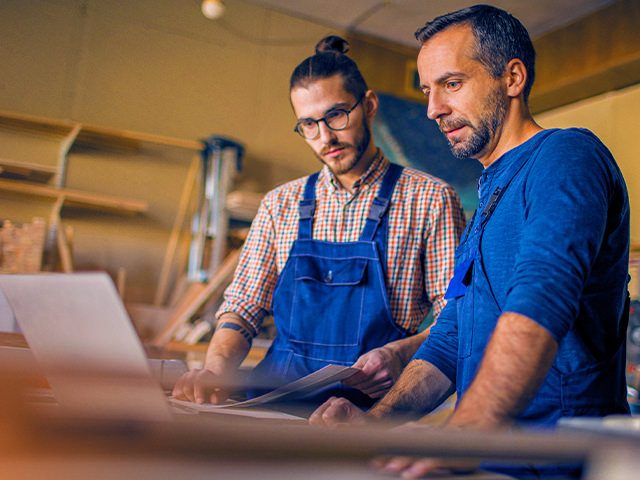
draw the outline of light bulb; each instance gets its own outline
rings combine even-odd
[[[214,20],[219,18],[223,15],[225,7],[222,0],[203,0],[201,5],[201,9],[203,14],[206,18]]]

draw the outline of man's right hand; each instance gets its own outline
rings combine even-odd
[[[216,404],[223,403],[228,397],[230,392],[220,386],[226,384],[225,380],[210,370],[206,369],[195,369],[187,372],[177,381],[173,389],[172,394],[176,399],[189,401],[201,404],[206,402]]]
[[[365,413],[345,398],[331,397],[317,409],[312,414],[309,418],[309,423],[313,425],[333,428],[349,424],[356,425],[361,425],[366,423],[365,417]]]

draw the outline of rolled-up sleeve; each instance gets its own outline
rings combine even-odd
[[[456,382],[458,341],[458,329],[456,299],[451,299],[447,303],[439,315],[437,323],[432,327],[427,338],[416,352],[413,358],[426,361],[432,364],[448,377],[454,385]]]
[[[275,232],[272,216],[268,207],[268,198],[265,198],[262,203],[251,227],[240,257],[239,263],[230,286],[226,289],[223,302],[217,312],[216,317],[228,312],[236,313],[251,325],[254,329],[254,335],[258,332],[264,317],[270,313],[273,291],[278,277],[274,242]]]
[[[551,135],[541,148],[528,177],[524,192],[525,197],[524,224],[521,240],[503,311],[525,315],[544,327],[559,342],[572,326],[577,316],[584,287],[601,244],[607,223],[609,199],[612,189],[612,161],[605,147],[592,137],[581,132],[565,132]]]

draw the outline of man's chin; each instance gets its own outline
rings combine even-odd
[[[347,173],[354,168],[354,163],[348,159],[323,159],[323,163],[329,168],[334,175],[341,175]]]

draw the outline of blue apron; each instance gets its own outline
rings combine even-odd
[[[364,227],[357,242],[331,242],[312,239],[313,218],[315,211],[315,188],[319,173],[310,176],[305,187],[304,196],[299,205],[299,219],[298,238],[294,241],[284,268],[279,277],[273,295],[273,314],[277,335],[265,358],[254,370],[253,377],[274,385],[294,380],[311,373],[329,364],[350,366],[363,354],[373,349],[407,336],[408,332],[397,326],[392,315],[386,288],[386,265],[388,237],[388,210],[393,191],[404,168],[391,163],[381,183],[378,194],[373,201]],[[364,406],[371,404],[371,399],[360,392],[339,386],[313,398],[319,402],[333,394],[343,395]]]
[[[472,357],[482,358],[486,344],[482,339],[489,339],[502,312],[487,275],[481,253],[482,238],[486,226],[509,185],[527,162],[528,158],[522,157],[512,162],[505,170],[485,205],[480,205],[466,229],[456,252],[454,275],[445,294],[445,299],[456,301],[459,337],[457,383],[458,401],[472,382],[477,372],[478,364],[470,361]],[[573,397],[588,401],[594,387],[594,375],[589,372],[578,373],[568,382],[555,378],[556,374],[553,368],[523,414],[535,416],[536,412],[546,411],[547,405],[560,405],[559,390],[565,399],[562,415],[571,416],[588,414],[577,405],[572,405],[569,399]],[[536,478],[580,478],[581,465],[560,465],[556,464],[516,466],[494,465],[484,464],[482,468],[497,471],[523,479]],[[603,389],[616,392],[615,378],[607,382],[602,380],[596,383],[598,390]],[[474,310],[475,297],[490,300],[482,304],[487,309],[479,313]],[[556,130],[548,130],[539,134],[539,139],[544,139]],[[615,362],[624,361],[624,355],[615,354],[611,361]],[[592,415],[604,414],[594,407]],[[551,426],[547,418],[541,426]]]

